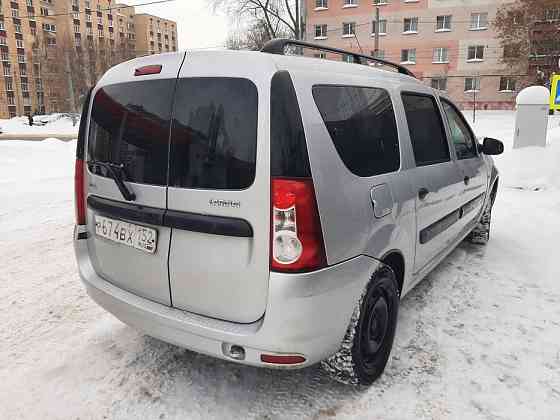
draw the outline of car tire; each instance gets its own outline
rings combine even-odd
[[[381,265],[368,284],[355,307],[350,323],[338,352],[321,363],[323,368],[333,379],[346,384],[359,385],[370,385],[382,374],[387,364],[393,344],[396,329],[399,303],[400,299],[398,286],[394,272],[389,266]]]
[[[490,237],[491,219],[492,209],[495,196],[493,195],[486,205],[484,210],[478,223],[477,224],[467,237],[468,241],[474,244],[484,245],[488,243]]]

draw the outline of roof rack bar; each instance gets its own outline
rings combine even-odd
[[[299,46],[344,55],[348,55],[352,56],[355,63],[362,64],[367,64],[363,61],[371,61],[397,69],[399,73],[414,77],[416,76],[410,70],[403,66],[386,60],[354,52],[318,44],[311,43],[304,41],[282,38],[278,38],[267,42],[260,51],[263,52],[280,55],[285,55],[285,47],[289,45]]]

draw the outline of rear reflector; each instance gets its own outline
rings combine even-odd
[[[79,225],[86,225],[86,205],[85,200],[84,177],[84,159],[76,159],[75,166],[75,202],[76,224]]]
[[[262,362],[272,364],[290,365],[299,364],[304,362],[307,360],[303,356],[297,355],[272,355],[262,354],[260,358]]]
[[[137,76],[141,76],[148,75],[157,74],[161,73],[162,69],[162,65],[147,65],[149,66],[144,66],[136,69],[134,75]]]

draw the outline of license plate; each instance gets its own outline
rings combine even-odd
[[[118,243],[153,254],[156,250],[157,242],[157,231],[154,229],[97,215],[95,218],[95,229],[96,235],[112,241]]]

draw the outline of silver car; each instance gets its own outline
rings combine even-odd
[[[498,173],[488,155],[502,153],[502,143],[488,137],[481,146],[461,113],[449,99],[417,80],[404,67],[350,52],[327,48],[328,55],[347,54],[358,64],[282,54],[290,43],[303,50],[313,44],[275,39],[260,52],[208,51],[166,54],[139,58],[109,69],[87,98],[81,120],[76,165],[76,224],[74,241],[80,276],[91,298],[125,323],[162,340],[215,357],[260,367],[301,368],[320,362],[336,379],[353,384],[371,384],[383,371],[391,351],[400,299],[465,238],[484,243],[489,239],[491,209],[498,187]]]

